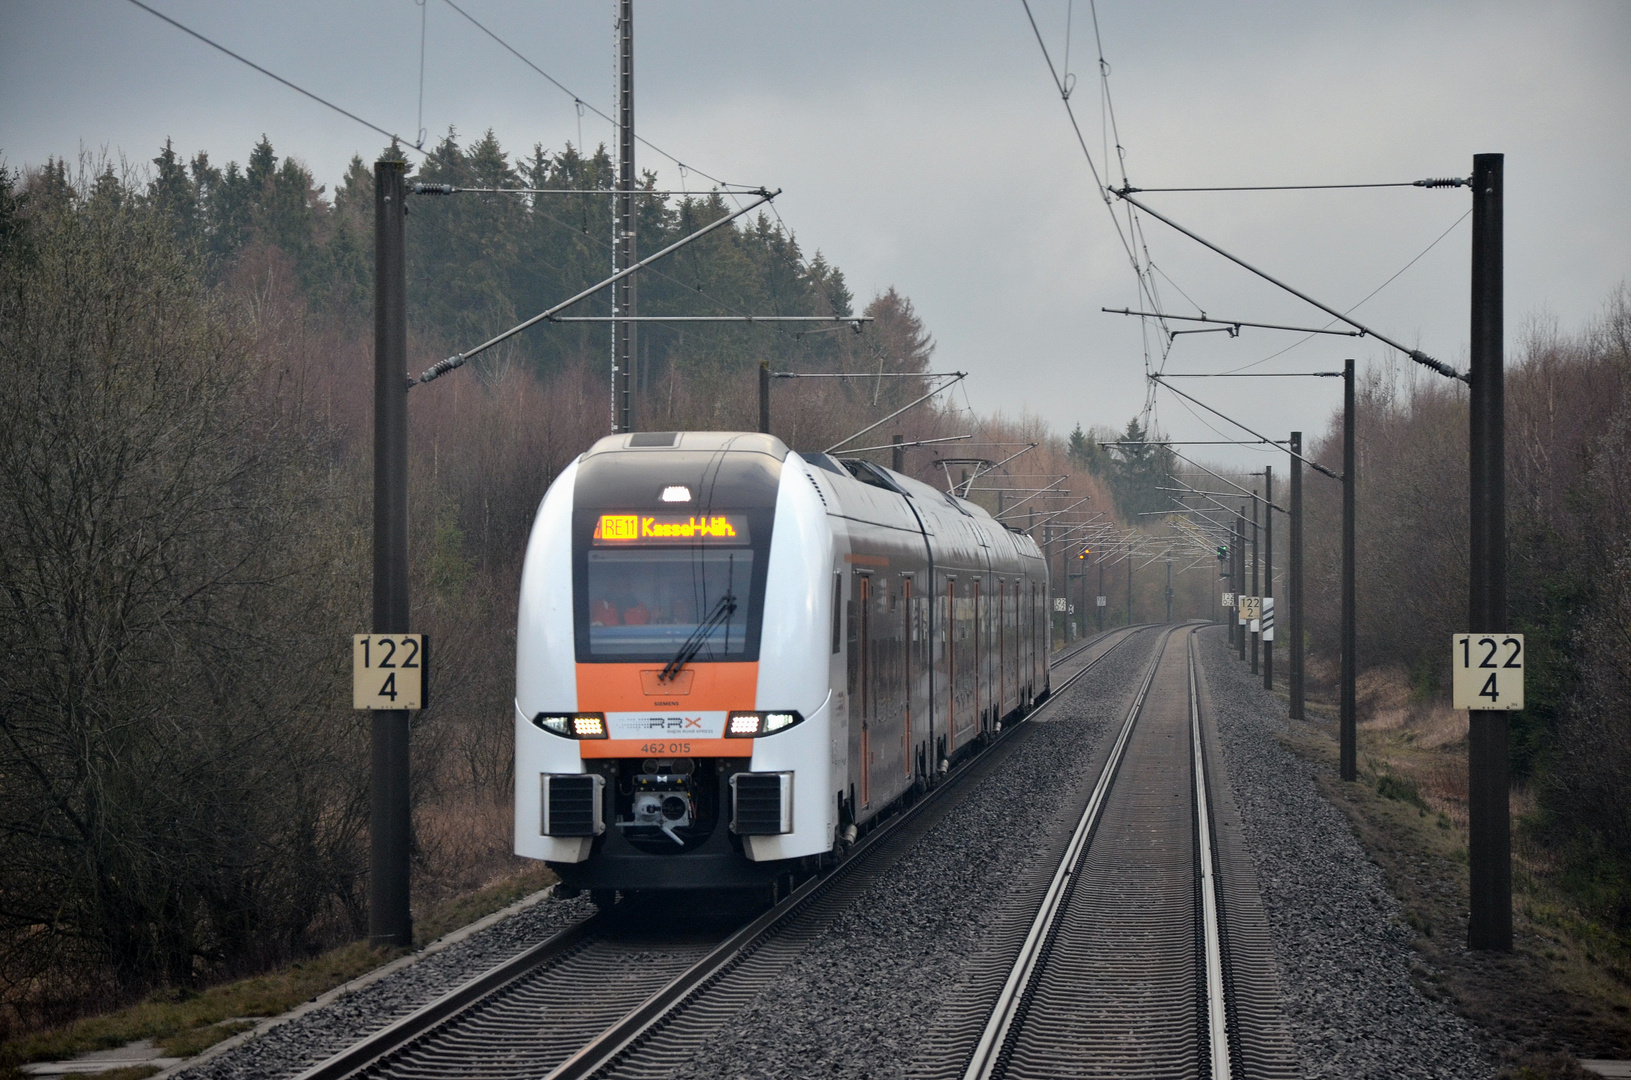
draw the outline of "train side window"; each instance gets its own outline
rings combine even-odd
[[[835,655],[839,653],[841,645],[841,623],[843,607],[843,575],[841,571],[834,573],[833,579],[831,642],[831,653]]]

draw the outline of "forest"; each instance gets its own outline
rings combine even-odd
[[[1625,943],[1631,939],[1631,475],[1631,294],[1622,286],[1606,298],[1598,318],[1570,333],[1543,317],[1529,319],[1506,363],[1506,490],[1510,625],[1526,638],[1525,709],[1510,716],[1510,756],[1518,823],[1514,850],[1526,868],[1554,879],[1609,931],[1614,969],[1631,978]],[[1374,688],[1390,682],[1401,718],[1419,720],[1448,712],[1449,636],[1465,630],[1468,589],[1468,402],[1464,384],[1416,376],[1402,357],[1364,368],[1357,391],[1357,633],[1360,670]],[[1330,681],[1339,638],[1340,486],[1315,478],[1307,484],[1309,646]],[[1313,444],[1311,456],[1328,464],[1342,461],[1339,416]],[[1464,754],[1456,774],[1443,778],[1446,788],[1465,792]],[[1430,739],[1464,739],[1465,713],[1455,725]]]
[[[0,175],[0,643],[0,1034],[53,1022],[162,988],[220,981],[355,939],[367,925],[367,720],[348,706],[349,635],[366,625],[369,601],[372,350],[372,167],[355,157],[332,193],[263,138],[241,165],[164,148],[139,168],[86,159]],[[436,640],[436,704],[414,718],[414,909],[516,871],[509,837],[515,592],[522,549],[539,499],[558,471],[608,429],[610,339],[605,323],[547,324],[410,396],[411,595],[416,629]],[[1620,291],[1596,324],[1572,333],[1538,324],[1509,366],[1508,439],[1514,624],[1535,642],[1529,708],[1514,725],[1516,780],[1531,796],[1523,826],[1590,910],[1621,935],[1631,934],[1631,521],[1629,301]],[[774,213],[755,213],[640,274],[640,313],[869,315],[867,327],[640,326],[636,418],[643,429],[756,427],[758,367],[875,377],[775,381],[771,429],[796,450],[820,450],[925,393],[935,341],[909,299],[891,287],[859,304],[838,267],[804,250]],[[513,160],[490,133],[463,144],[452,131],[410,172],[410,180],[472,187],[572,189],[580,194],[415,196],[409,220],[410,363],[417,371],[606,277],[610,263],[607,153],[537,148]],[[1413,710],[1445,707],[1442,656],[1465,611],[1465,396],[1373,363],[1360,400],[1360,592],[1393,600],[1360,608],[1361,663],[1406,685]],[[1066,477],[1062,487],[1123,527],[1170,504],[1157,488],[1172,474],[1195,481],[1164,449],[1103,450],[1114,437],[1157,437],[1138,421],[1056,433],[1034,417],[982,416],[950,393],[882,428],[877,442],[971,436],[954,453],[991,459],[1036,443],[1009,471]],[[1338,492],[1309,480],[1309,631],[1315,676],[1329,686],[1334,651]],[[730,211],[725,195],[640,196],[638,250],[649,253]],[[1160,563],[1129,575],[1115,563],[1106,581],[1110,625],[1125,618],[1129,580],[1136,622],[1164,617]],[[1176,578],[1175,618],[1217,615],[1217,565],[1209,561]],[[1052,544],[1057,591],[1097,590],[1077,546]],[[906,451],[906,470],[933,484],[953,479],[928,446]],[[1316,459],[1334,460],[1338,426],[1311,440]],[[580,313],[610,311],[599,294]]]
[[[0,1034],[35,1028],[166,987],[192,987],[265,969],[360,936],[367,925],[367,718],[348,708],[349,635],[368,622],[372,328],[372,170],[355,158],[334,193],[262,139],[242,166],[162,149],[148,167],[54,160],[25,174],[0,168],[0,435],[9,462],[0,479],[0,637],[7,659],[0,688]],[[604,323],[546,325],[410,397],[411,594],[416,628],[437,641],[436,702],[413,723],[414,910],[517,871],[510,845],[514,615],[521,554],[538,500],[558,471],[607,430],[609,336]],[[772,428],[795,448],[821,449],[922,395],[934,341],[906,297],[888,288],[857,311],[841,272],[762,214],[715,233],[644,275],[641,312],[867,314],[867,327],[642,326],[638,407],[641,427],[755,428],[759,360],[785,370],[907,377],[775,381]],[[425,366],[605,277],[610,262],[605,194],[525,199],[511,195],[416,198],[410,214],[410,363]],[[1110,489],[1034,418],[981,417],[944,396],[890,426],[907,441],[967,433],[978,456],[1035,441],[1026,469],[1069,477],[1062,487],[1110,507]],[[450,134],[411,179],[472,186],[608,189],[607,155],[541,151],[513,165],[490,134],[461,147]],[[705,192],[692,199],[641,198],[641,250],[650,251],[728,212],[724,197]],[[944,484],[930,451],[911,449],[907,469]],[[1139,603],[1157,604],[1152,573]]]

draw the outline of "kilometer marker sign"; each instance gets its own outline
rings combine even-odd
[[[353,636],[353,708],[364,710],[418,710],[425,707],[425,670],[428,664],[427,643],[423,634],[360,634]]]
[[[1454,708],[1487,711],[1521,710],[1524,706],[1524,635],[1504,634],[1455,634],[1452,640],[1452,695]]]

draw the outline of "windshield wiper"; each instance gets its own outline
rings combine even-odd
[[[690,662],[701,649],[712,631],[732,617],[737,607],[733,593],[727,593],[721,596],[709,616],[687,639],[676,654],[659,674],[659,683],[673,679],[686,664]]]

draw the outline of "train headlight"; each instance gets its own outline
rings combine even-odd
[[[534,717],[533,723],[541,729],[565,738],[586,739],[606,739],[608,735],[604,715],[599,713],[569,714],[540,714]]]
[[[727,737],[748,738],[772,734],[786,729],[802,721],[802,715],[795,711],[730,712],[725,733]]]

